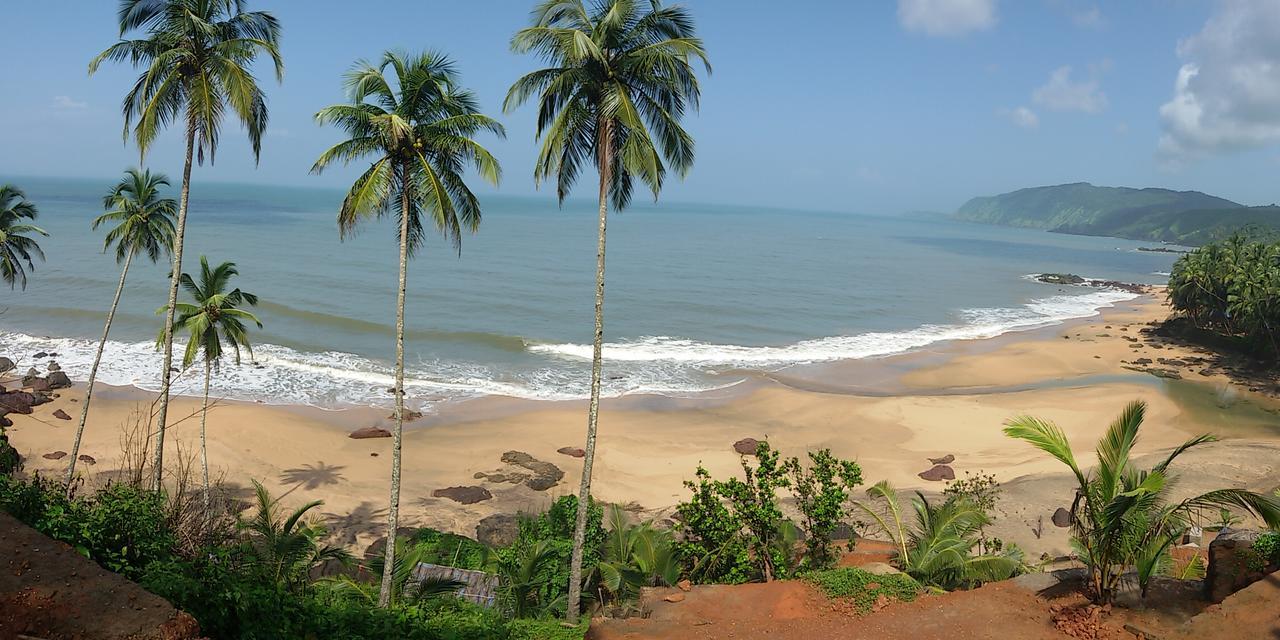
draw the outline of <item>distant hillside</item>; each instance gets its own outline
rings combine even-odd
[[[1199,244],[1247,225],[1280,229],[1280,206],[1250,207],[1196,191],[1177,191],[1155,188],[1099,187],[1084,182],[1064,185],[1029,188],[995,196],[972,198],[957,211],[954,218],[976,222],[1041,229],[1070,234],[1109,236],[1184,244]]]

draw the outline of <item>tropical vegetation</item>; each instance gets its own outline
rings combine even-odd
[[[1216,333],[1237,346],[1273,361],[1280,356],[1280,242],[1268,241],[1247,232],[1239,232],[1224,240],[1210,243],[1180,257],[1172,267],[1167,294],[1173,311],[1187,319],[1195,328]]]
[[[503,109],[509,112],[535,97],[538,104],[537,129],[541,144],[534,170],[535,183],[555,179],[558,200],[563,204],[584,165],[594,165],[598,175],[598,222],[592,363],[584,460],[566,619],[576,620],[585,546],[586,498],[590,493],[601,387],[607,215],[610,201],[617,212],[629,205],[635,180],[647,186],[657,200],[669,165],[681,178],[691,169],[694,158],[694,142],[679,122],[686,112],[699,106],[700,90],[693,64],[699,60],[710,73],[707,55],[688,10],[679,6],[664,6],[660,0],[606,0],[587,4],[582,0],[542,0],[533,11],[532,24],[513,35],[510,48],[518,54],[534,53],[550,66],[518,78],[507,94]]]
[[[117,16],[120,40],[89,62],[89,74],[95,73],[103,62],[125,62],[143,70],[125,96],[122,108],[125,139],[132,137],[143,159],[161,132],[171,124],[182,123],[185,142],[184,165],[172,249],[172,265],[162,338],[163,358],[154,450],[153,487],[159,491],[163,474],[164,438],[167,425],[172,368],[172,344],[189,200],[193,159],[202,165],[207,154],[211,165],[215,159],[222,127],[231,118],[244,125],[256,162],[268,120],[267,100],[250,68],[260,54],[271,58],[278,81],[283,79],[283,63],[278,46],[280,24],[270,12],[246,11],[246,0],[120,0]]]
[[[1273,527],[1280,525],[1280,500],[1241,489],[1223,488],[1175,501],[1170,494],[1177,478],[1170,467],[1185,452],[1217,440],[1209,433],[1186,440],[1149,469],[1140,467],[1131,456],[1146,414],[1146,404],[1138,400],[1129,404],[1106,431],[1096,446],[1097,466],[1087,471],[1081,469],[1063,430],[1051,422],[1025,415],[1008,421],[1004,430],[1009,437],[1024,440],[1069,467],[1078,488],[1070,510],[1072,541],[1075,552],[1088,569],[1092,597],[1099,603],[1110,603],[1126,580],[1135,580],[1144,597],[1152,579],[1167,565],[1169,550],[1204,512],[1227,508],[1251,512]]]
[[[316,114],[317,123],[340,127],[350,137],[328,149],[316,161],[311,171],[318,174],[335,162],[370,161],[372,165],[355,180],[339,208],[338,225],[342,238],[350,236],[366,219],[392,215],[397,218],[399,257],[396,320],[395,400],[387,555],[379,601],[386,606],[392,597],[399,510],[403,423],[405,412],[404,381],[405,304],[408,261],[424,244],[427,224],[433,225],[460,254],[463,230],[474,232],[480,224],[482,207],[463,176],[469,166],[494,185],[500,181],[501,169],[497,160],[474,137],[482,131],[504,137],[505,130],[497,121],[480,113],[474,94],[461,87],[457,68],[447,56],[430,52],[414,55],[388,50],[376,64],[361,60],[345,77],[350,102],[326,107]]]
[[[66,485],[71,486],[89,411],[94,386],[104,350],[134,256],[142,256],[154,263],[171,253],[175,235],[174,216],[178,205],[173,199],[162,197],[161,188],[169,186],[167,176],[159,173],[153,174],[148,170],[129,169],[121,180],[104,196],[103,207],[109,211],[93,219],[92,228],[111,225],[104,239],[104,251],[114,248],[117,263],[121,264],[121,273],[86,382],[80,417],[66,472]]]
[[[38,211],[34,203],[27,199],[25,193],[13,185],[3,184],[0,188],[0,278],[13,289],[20,285],[25,290],[27,283],[27,272],[35,269],[34,258],[44,259],[44,253],[32,235],[48,236],[48,233],[31,223],[38,215]]]

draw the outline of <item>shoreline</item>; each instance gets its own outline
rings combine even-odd
[[[1099,434],[1129,400],[1142,397],[1151,405],[1139,455],[1168,448],[1201,431],[1218,431],[1225,439],[1182,467],[1199,471],[1187,488],[1215,480],[1234,486],[1280,484],[1280,405],[1232,383],[1225,372],[1171,379],[1123,368],[1138,357],[1201,358],[1190,348],[1166,344],[1140,333],[1148,323],[1166,314],[1156,295],[1148,294],[1089,317],[985,339],[953,340],[904,354],[818,365],[783,376],[761,376],[731,388],[692,398],[640,395],[603,399],[594,494],[604,501],[639,504],[649,515],[663,516],[688,493],[681,485],[701,463],[717,478],[741,472],[732,444],[740,438],[766,438],[787,457],[821,447],[861,463],[865,486],[887,478],[901,489],[941,490],[945,485],[916,477],[930,466],[925,458],[956,455],[955,473],[993,473],[1006,486],[1005,515],[995,532],[1036,554],[1065,550],[1065,529],[1034,532],[1070,494],[1056,462],[999,432],[1003,421],[1022,412],[1057,421],[1066,431],[1080,458],[1087,459]],[[402,516],[407,526],[428,526],[475,537],[477,523],[486,516],[536,510],[577,489],[581,460],[558,453],[558,448],[580,446],[585,425],[585,400],[547,401],[485,396],[456,403],[405,425]],[[384,528],[390,439],[353,440],[348,431],[390,425],[386,409],[367,407],[335,411],[307,406],[221,401],[209,411],[209,454],[212,476],[224,478],[234,497],[256,479],[289,502],[321,498],[323,518],[338,544],[360,550]],[[67,461],[43,459],[44,453],[69,450],[79,416],[82,387],[74,387],[30,416],[11,415],[10,439],[26,459],[26,471],[58,477]],[[99,386],[81,452],[94,456],[97,465],[77,465],[92,486],[105,482],[121,460],[120,428],[138,406],[145,408],[154,396],[138,389]],[[560,467],[565,476],[547,491],[475,476],[479,474],[529,475],[500,459],[507,451],[519,451]],[[167,439],[166,460],[194,451],[199,420],[179,421]],[[483,486],[493,498],[467,505],[431,496],[433,490],[457,486]],[[174,396],[174,415],[189,416],[199,408],[199,399]],[[50,417],[59,408],[72,416],[68,422]],[[1207,470],[1215,464],[1227,466],[1217,477]]]

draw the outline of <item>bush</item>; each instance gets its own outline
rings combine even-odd
[[[757,575],[749,554],[746,539],[741,535],[742,521],[721,500],[717,482],[713,481],[705,468],[699,466],[695,473],[698,482],[685,481],[684,485],[692,492],[691,499],[677,506],[678,528],[683,537],[677,544],[677,553],[683,560],[687,575],[696,582],[737,584],[754,580]]]
[[[139,581],[145,587],[196,618],[203,633],[213,638],[228,639],[236,638],[279,639],[301,637],[302,621],[307,618],[302,601],[280,587],[253,564],[247,561],[234,549],[211,549],[192,560],[172,560],[155,562],[147,567]]]
[[[420,561],[440,565],[475,570],[483,570],[491,557],[491,551],[484,545],[467,537],[443,532],[428,528],[423,528],[416,531],[410,538],[410,543],[421,549]]]
[[[815,572],[807,575],[807,579],[816,585],[830,598],[850,598],[861,612],[868,612],[881,595],[902,602],[909,602],[915,599],[923,590],[920,584],[905,574],[876,575],[858,568],[840,568]]]
[[[809,453],[810,465],[806,471],[797,458],[791,458],[786,464],[797,505],[804,519],[806,554],[803,565],[811,569],[823,569],[834,565],[838,557],[838,552],[832,545],[831,534],[850,511],[846,505],[853,488],[861,484],[862,480],[860,467],[856,462],[835,458],[828,448]]]
[[[569,495],[556,500],[547,511],[535,517],[521,519],[516,539],[511,546],[497,551],[497,567],[502,579],[502,607],[514,617],[535,617],[549,615],[562,608],[568,593],[569,569],[573,546],[573,535],[578,501],[576,496]],[[593,567],[599,560],[599,551],[607,535],[602,525],[603,508],[592,500],[589,506],[583,557],[583,567]]]
[[[1257,540],[1253,543],[1253,549],[1263,560],[1265,564],[1280,564],[1280,532],[1271,531],[1261,534]]]
[[[519,619],[509,621],[507,625],[510,640],[581,640],[585,637],[589,624],[589,620],[585,619],[575,627],[564,627],[561,620],[540,620]]]
[[[4,427],[0,427],[0,476],[12,474],[21,468],[21,457],[17,451],[12,447],[4,430]]]

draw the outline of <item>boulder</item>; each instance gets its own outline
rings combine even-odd
[[[61,369],[60,365],[55,361],[50,360],[47,366],[47,370],[51,372],[60,371]]]
[[[573,447],[562,447],[556,451],[564,455],[576,458],[582,458],[586,455],[584,449]]]
[[[374,427],[365,427],[352,432],[347,436],[352,439],[361,439],[388,438],[392,436],[391,432],[385,429]]]
[[[56,418],[63,420],[71,420],[71,416],[61,409],[58,409],[54,411],[52,415]]]
[[[1261,531],[1226,528],[1219,532],[1209,545],[1207,574],[1204,582],[1207,600],[1218,604],[1235,592],[1265,577],[1269,571],[1277,570],[1276,566],[1265,566],[1264,561],[1252,547],[1261,534]]]
[[[487,489],[477,486],[456,486],[442,489],[438,489],[432,492],[432,497],[447,498],[463,504],[472,504],[491,499],[492,495]]]
[[[750,437],[739,440],[733,444],[733,449],[738,453],[742,455],[749,455],[753,456],[757,453],[759,442],[755,439]]]
[[[78,456],[78,460],[83,463],[88,465],[92,465],[96,464],[96,458],[86,454],[82,454]]]
[[[525,468],[534,474],[524,483],[531,489],[542,491],[556,485],[564,476],[563,470],[551,463],[538,460],[525,452],[515,451],[507,451],[501,457],[502,462]]]
[[[38,406],[40,402],[35,394],[22,391],[10,391],[0,395],[0,412],[6,413],[31,414],[33,406]]]
[[[42,351],[33,355],[33,359],[38,359],[47,357],[50,355],[46,352]]]
[[[1059,507],[1052,515],[1052,523],[1056,526],[1062,528],[1071,527],[1072,519],[1071,513],[1067,509]]]
[[[50,453],[43,454],[43,458],[51,460],[59,460],[67,456],[67,453],[64,451],[59,450],[59,451],[50,452]]]
[[[12,370],[16,368],[16,364],[8,357],[0,357],[0,373],[4,373]]]
[[[955,480],[954,470],[950,466],[944,465],[935,465],[935,466],[917,475],[924,480],[932,481]]]
[[[37,392],[32,394],[34,399],[31,406],[39,406],[53,401],[49,393],[41,392]]]
[[[51,371],[48,375],[46,379],[50,389],[55,389],[70,388],[72,385],[68,376],[63,371]]]
[[[483,544],[495,548],[510,546],[516,539],[519,529],[519,521],[517,517],[509,514],[494,514],[481,519],[476,527],[476,539]]]
[[[955,456],[952,454],[948,454],[943,457],[939,458],[929,458],[930,464],[939,465],[948,465],[955,461]]]
[[[28,389],[33,393],[41,393],[51,391],[51,385],[47,379],[37,376],[27,376],[22,379],[21,383],[22,387]]]

